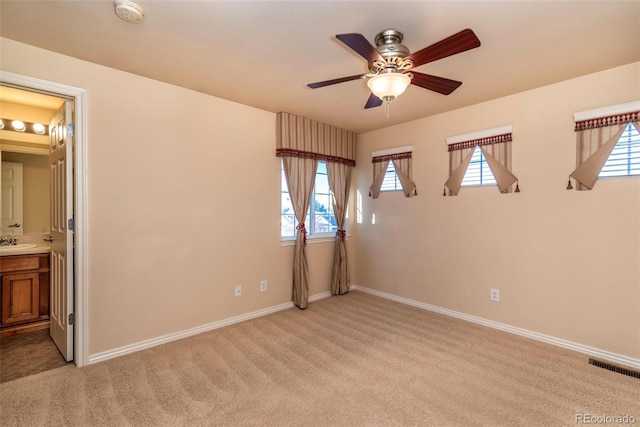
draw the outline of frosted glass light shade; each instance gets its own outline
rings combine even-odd
[[[411,79],[406,74],[396,73],[383,73],[368,79],[367,84],[373,94],[382,100],[387,101],[393,100],[404,92],[410,83]]]

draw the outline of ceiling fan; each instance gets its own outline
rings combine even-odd
[[[335,37],[368,61],[369,73],[361,74],[308,84],[307,86],[313,89],[364,78],[368,78],[367,84],[372,92],[365,105],[365,109],[381,106],[384,101],[389,102],[404,92],[407,86],[411,84],[446,95],[451,93],[460,86],[462,82],[427,74],[411,71],[416,67],[481,46],[480,41],[471,29],[466,29],[418,51],[412,54],[406,46],[402,45],[403,33],[396,29],[387,29],[376,35],[375,40],[376,47],[370,44],[364,36],[357,33],[339,34]]]

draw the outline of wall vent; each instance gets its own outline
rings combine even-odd
[[[625,368],[620,367],[612,364],[596,360],[592,358],[589,358],[589,364],[602,368],[615,372],[632,377],[640,379],[640,372]]]

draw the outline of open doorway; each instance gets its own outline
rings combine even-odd
[[[3,281],[2,291],[6,293],[14,288],[19,292],[31,292],[31,305],[46,309],[49,302],[48,313],[40,311],[37,316],[23,316],[25,326],[21,327],[13,319],[0,330],[2,344],[24,341],[22,345],[34,345],[46,341],[52,322],[62,326],[65,337],[62,343],[58,342],[59,354],[63,354],[63,364],[72,360],[78,367],[87,364],[86,313],[86,274],[87,268],[86,243],[87,239],[86,226],[86,91],[80,89],[10,73],[3,72],[0,76],[0,100],[3,104],[2,113],[38,109],[59,112],[55,107],[67,105],[70,118],[75,124],[65,123],[53,114],[50,121],[40,119],[57,138],[53,145],[63,147],[67,141],[69,149],[67,157],[52,157],[52,142],[55,138],[48,137],[46,148],[32,141],[25,141],[25,134],[2,132],[0,151],[3,160],[19,160],[13,163],[28,163],[38,156],[46,156],[46,168],[49,173],[48,196],[49,229],[43,231],[42,218],[35,229],[32,225],[31,213],[32,200],[24,207],[27,211],[16,240],[27,244],[34,239],[41,239],[43,233],[48,240],[60,238],[53,231],[63,232],[63,236],[70,236],[68,250],[53,253],[49,261],[50,286],[55,281],[64,283],[67,287],[61,289],[49,288],[49,295],[34,284],[35,276],[17,275],[14,281]],[[14,317],[18,319],[28,304],[13,307],[3,304],[3,318],[8,317],[6,307],[12,308]],[[55,178],[54,169],[60,170],[66,164],[73,175],[69,175],[67,181]],[[66,217],[57,213],[55,206],[70,205],[70,216]],[[32,254],[28,253],[12,257],[23,263],[32,258]],[[50,364],[42,360],[34,360],[35,371]],[[27,123],[35,123],[34,118],[2,117],[2,118],[19,119]],[[44,262],[39,272],[41,277],[47,266]],[[3,259],[10,254],[3,250]],[[14,103],[8,109],[6,103]],[[36,304],[36,294],[40,299]]]
[[[54,218],[59,216],[57,210],[65,202],[54,198],[66,197],[67,192],[58,190],[54,181],[55,162],[51,167],[52,143],[58,131],[57,122],[60,109],[67,103],[73,104],[73,100],[2,86],[0,90],[0,106],[2,125],[0,137],[0,148],[2,187],[0,194],[2,198],[2,235],[0,275],[2,279],[0,315],[0,382],[59,367],[73,360],[73,347],[60,338],[57,342],[53,338],[60,328],[56,329],[61,319],[56,317],[59,296],[51,284],[59,280],[58,263],[52,254]],[[73,264],[73,256],[68,260]]]

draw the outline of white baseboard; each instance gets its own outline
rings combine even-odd
[[[285,303],[252,312],[207,324],[179,332],[166,335],[132,344],[98,353],[89,356],[89,364],[99,363],[103,361],[160,345],[202,333],[266,315],[294,307],[292,302]],[[322,293],[309,296],[308,301],[311,302],[320,300],[331,296],[331,292],[327,291]]]
[[[417,301],[376,290],[357,285],[351,285],[350,290],[355,290],[404,304],[471,322],[517,335],[522,336],[553,345],[578,352],[601,359],[635,368],[640,370],[640,359],[633,358],[558,338],[516,327],[447,309]]]

